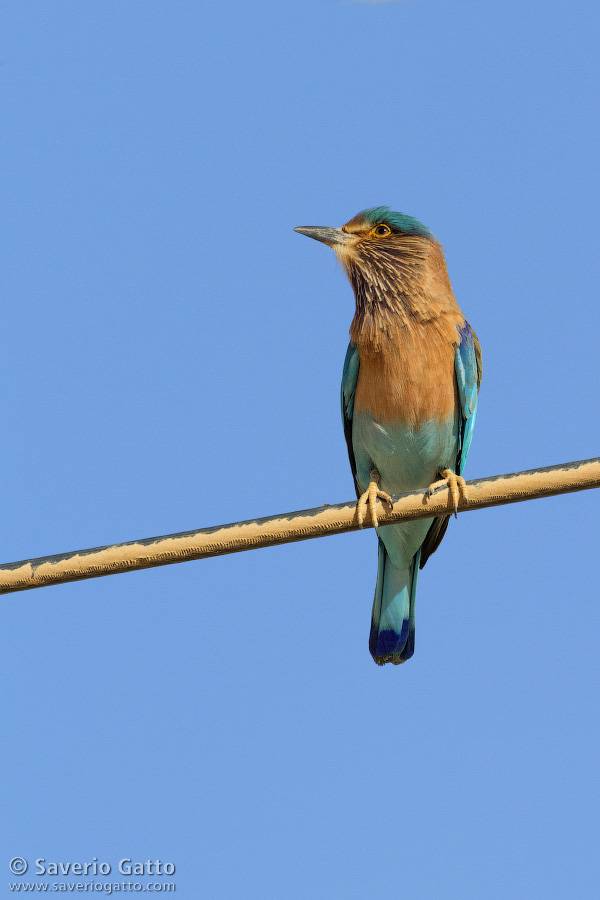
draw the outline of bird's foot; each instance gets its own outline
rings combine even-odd
[[[359,527],[362,528],[367,510],[369,510],[372,523],[376,530],[378,528],[377,503],[378,498],[388,504],[391,509],[392,505],[392,500],[389,494],[383,491],[379,487],[380,473],[375,469],[371,469],[371,480],[367,489],[361,496],[357,503],[357,518]]]
[[[457,518],[458,506],[461,495],[464,502],[468,502],[468,494],[465,479],[461,476],[456,474],[449,469],[442,469],[439,474],[443,477],[441,479],[431,484],[427,490],[425,497],[429,499],[436,490],[444,485],[448,487],[452,498],[454,509],[454,514]]]

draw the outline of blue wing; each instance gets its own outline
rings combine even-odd
[[[460,340],[455,349],[455,368],[461,416],[458,439],[458,449],[455,470],[458,475],[463,473],[471,442],[474,428],[478,393],[482,375],[482,364],[481,349],[478,338],[465,320],[465,325],[458,329]],[[435,552],[444,536],[449,522],[449,515],[435,518],[422,546],[420,569],[424,566],[430,556]]]
[[[463,473],[473,434],[476,413],[478,392],[481,381],[482,368],[481,363],[481,351],[478,339],[466,321],[464,326],[459,329],[460,342],[455,349],[455,369],[462,420],[459,435],[459,444],[456,471],[458,475]]]
[[[344,431],[352,473],[355,481],[356,494],[360,497],[360,491],[356,482],[356,464],[352,441],[352,423],[354,408],[354,400],[359,371],[360,361],[358,349],[351,341],[348,347],[344,363],[341,390],[341,403]]]

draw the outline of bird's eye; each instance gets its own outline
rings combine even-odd
[[[391,230],[388,226],[384,224],[380,224],[374,228],[373,233],[378,236],[385,236],[390,234]]]

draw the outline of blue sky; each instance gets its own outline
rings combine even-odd
[[[5,562],[348,500],[354,492],[339,416],[339,383],[353,306],[352,292],[329,250],[292,232],[296,224],[340,225],[362,208],[383,203],[419,218],[442,240],[456,296],[484,346],[484,379],[467,476],[476,477],[597,456],[600,446],[597,408],[599,174],[597,3],[413,1],[396,3],[146,0],[41,3],[6,0],[0,13],[2,385],[2,557]],[[376,539],[370,531],[7,596],[2,598],[2,896],[9,896],[10,858],[75,862],[161,859],[175,863],[178,897],[363,898],[392,892],[418,898],[595,897],[598,883],[598,496],[588,492],[460,516],[419,579],[416,656],[405,666],[377,668],[367,652],[367,637],[376,571]]]

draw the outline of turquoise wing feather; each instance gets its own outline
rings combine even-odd
[[[457,474],[463,473],[471,442],[474,428],[478,394],[482,376],[482,360],[480,343],[475,333],[465,320],[465,325],[458,329],[460,339],[455,348],[455,368],[461,416],[457,458],[455,468]],[[434,520],[423,544],[420,562],[420,569],[424,566],[430,556],[436,551],[444,536],[449,522],[449,516],[441,516]]]
[[[459,331],[461,340],[455,349],[455,369],[461,413],[460,442],[456,470],[457,474],[463,473],[471,442],[474,428],[479,387],[481,382],[481,353],[479,341],[467,322]]]

